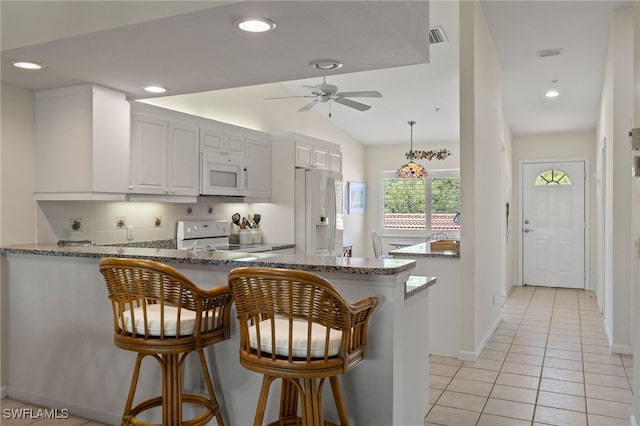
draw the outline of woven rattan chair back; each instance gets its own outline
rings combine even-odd
[[[141,412],[157,406],[162,406],[163,425],[173,425],[182,424],[182,403],[187,402],[206,407],[205,412],[186,423],[196,425],[204,424],[216,415],[220,425],[223,421],[215,396],[205,357],[202,349],[212,344],[228,339],[230,335],[230,313],[233,296],[226,285],[207,291],[201,289],[173,267],[155,261],[135,259],[106,258],[101,260],[99,269],[104,278],[113,313],[114,343],[117,347],[138,353],[122,424],[147,424],[135,418]],[[146,356],[151,356],[161,364],[163,387],[163,394],[132,407],[142,359]],[[187,355],[197,351],[210,398],[182,393],[182,366]]]
[[[379,301],[376,297],[366,298],[354,304],[348,303],[327,280],[311,272],[272,268],[247,267],[232,270],[229,275],[229,284],[235,300],[240,332],[240,362],[246,368],[264,375],[263,386],[254,425],[261,425],[270,383],[277,378],[284,378],[282,399],[290,402],[281,406],[281,418],[296,418],[298,394],[304,398],[302,420],[302,425],[323,424],[321,401],[317,400],[325,378],[330,378],[341,424],[347,425],[348,421],[336,376],[350,370],[362,362],[366,356],[368,322]],[[309,390],[319,378],[319,389]]]

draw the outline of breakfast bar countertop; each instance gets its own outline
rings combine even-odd
[[[51,244],[24,244],[0,247],[0,253],[8,253],[53,256],[95,258],[107,257],[140,258],[175,264],[216,265],[233,267],[252,266],[260,266],[304,270],[314,272],[332,272],[367,275],[394,275],[415,267],[415,260],[407,259],[376,259],[352,257],[309,256],[287,255],[279,255],[274,252],[267,252],[249,253],[236,250],[232,251],[209,251],[179,250],[156,248],[102,246],[75,246],[61,247]]]
[[[395,258],[400,257],[404,258],[427,257],[459,258],[460,254],[458,250],[450,250],[432,251],[429,243],[425,242],[396,249],[390,251],[389,254]]]

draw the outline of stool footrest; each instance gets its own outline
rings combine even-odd
[[[212,401],[202,396],[193,394],[182,394],[182,402],[204,407],[206,410],[199,415],[191,419],[183,421],[180,425],[187,426],[193,426],[204,425],[219,413],[219,407],[213,405]],[[158,396],[141,402],[132,408],[129,414],[129,418],[128,423],[123,420],[123,426],[128,424],[136,426],[156,426],[159,424],[146,422],[135,418],[140,414],[150,409],[162,406],[162,397]]]
[[[298,426],[302,424],[302,417],[290,417],[285,419],[285,418],[277,420],[266,425],[267,426],[281,426],[298,425]],[[339,426],[341,425],[325,420],[324,421],[324,426]]]

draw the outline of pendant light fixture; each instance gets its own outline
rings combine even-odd
[[[413,150],[413,126],[415,123],[415,121],[409,121],[408,123],[411,129],[411,142],[410,151],[406,155],[406,157],[409,161],[403,165],[396,171],[395,176],[397,178],[425,178],[429,175],[426,170],[422,165],[418,164],[413,161],[416,157],[416,154]]]

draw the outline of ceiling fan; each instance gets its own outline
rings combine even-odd
[[[349,99],[351,97],[372,97],[379,98],[383,95],[377,91],[364,91],[338,92],[338,86],[326,83],[326,77],[323,77],[323,83],[314,86],[304,85],[302,86],[311,90],[311,95],[290,96],[265,98],[265,100],[296,98],[312,98],[312,100],[297,111],[299,112],[308,111],[317,104],[321,102],[326,102],[333,101],[342,105],[353,108],[359,111],[365,111],[371,108],[371,106]],[[329,111],[329,117],[331,117],[331,111]]]

